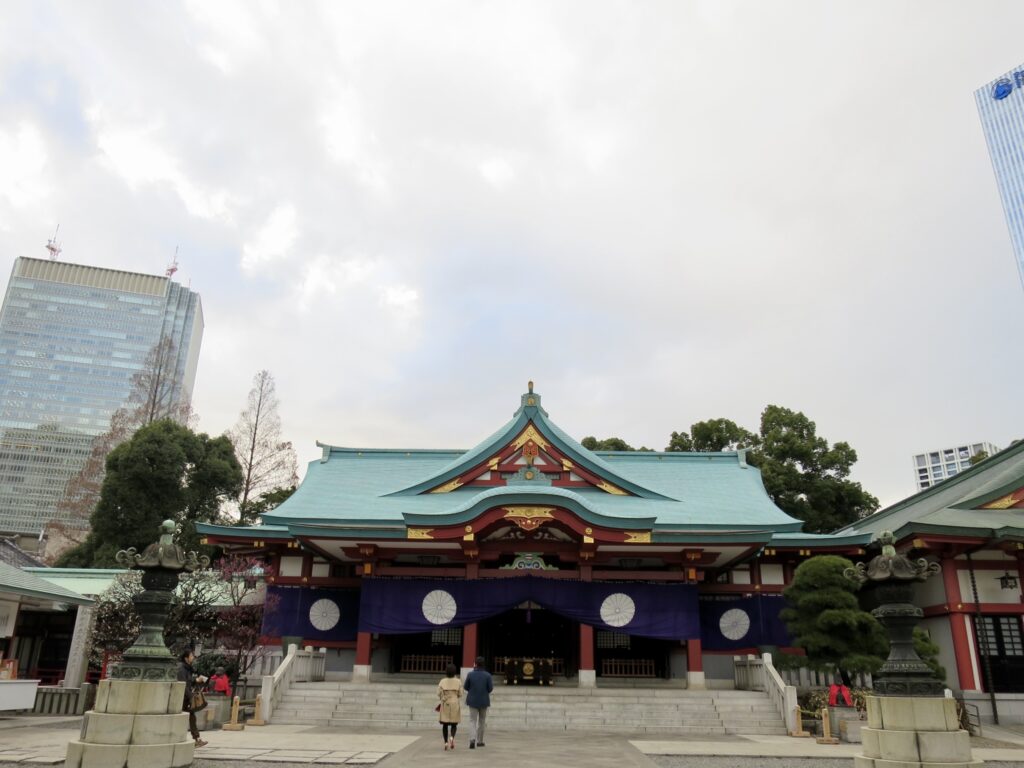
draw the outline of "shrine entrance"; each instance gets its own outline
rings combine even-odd
[[[539,683],[548,673],[546,665],[550,664],[550,676],[553,680],[564,679],[575,675],[579,665],[579,624],[528,601],[521,606],[481,621],[479,627],[478,651],[485,659],[489,670],[499,679],[516,679],[524,683]]]
[[[668,679],[672,677],[672,655],[684,658],[681,643],[677,642],[635,636],[615,631],[598,629],[594,633],[596,675],[600,678],[659,678]]]

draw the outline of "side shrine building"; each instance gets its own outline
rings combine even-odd
[[[300,488],[256,527],[198,526],[208,542],[236,551],[267,554],[273,565],[264,630],[270,641],[281,638],[329,648],[328,669],[365,679],[372,673],[441,672],[449,661],[468,669],[481,654],[493,672],[529,678],[543,669],[587,687],[601,677],[685,678],[689,687],[732,686],[732,655],[789,644],[780,616],[781,592],[801,560],[818,553],[861,555],[870,533],[829,536],[802,534],[801,522],[780,511],[765,492],[759,471],[745,462],[743,453],[590,452],[551,421],[531,383],[511,421],[471,450],[350,449],[324,445],[322,459],[312,462]]]
[[[760,472],[739,453],[590,452],[551,421],[532,385],[508,423],[471,450],[350,449],[325,445],[295,494],[253,527],[197,526],[208,542],[233,551],[261,554],[272,564],[264,629],[269,642],[298,642],[328,648],[328,671],[366,680],[371,673],[440,673],[449,662],[468,669],[481,654],[492,671],[528,680],[547,673],[588,687],[603,677],[684,679],[689,687],[733,687],[733,655],[788,648],[790,642],[779,616],[783,592],[799,563],[816,554],[838,554],[857,561],[882,530],[894,531],[899,551],[940,562],[943,575],[917,587],[924,627],[940,647],[947,685],[989,710],[994,700],[1004,721],[1024,721],[1024,440],[953,477],[831,535],[801,533],[801,523],[775,506],[763,487]]]

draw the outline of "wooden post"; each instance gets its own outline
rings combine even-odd
[[[810,733],[803,729],[802,714],[800,706],[794,707],[796,729],[795,731],[791,731],[789,735],[793,737],[810,737]]]
[[[244,730],[245,725],[239,722],[239,718],[240,698],[236,695],[233,700],[231,715],[231,721],[223,725],[221,729],[228,731],[239,731]]]
[[[833,737],[831,733],[831,725],[829,715],[828,707],[823,707],[821,711],[822,719],[822,728],[823,736],[816,739],[816,743],[823,744],[835,745],[839,744],[838,738]]]
[[[254,726],[264,726],[268,724],[266,720],[263,719],[262,712],[262,698],[261,694],[257,694],[255,701],[255,708],[253,718],[247,721],[247,725]]]

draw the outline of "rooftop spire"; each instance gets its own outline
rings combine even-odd
[[[50,260],[57,260],[61,252],[61,246],[57,239],[57,235],[59,232],[59,224],[58,224],[55,231],[54,236],[47,241],[46,249],[47,249],[50,255]]]

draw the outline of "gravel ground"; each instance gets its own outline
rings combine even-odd
[[[663,768],[852,768],[853,763],[852,758],[787,758],[720,756],[676,756],[650,755],[650,759]],[[1024,768],[1024,762],[996,762],[986,761],[985,768]]]

